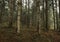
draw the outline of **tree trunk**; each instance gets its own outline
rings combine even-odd
[[[9,0],[9,27],[11,28],[12,27],[13,17],[14,10],[13,9],[13,4],[14,0]]]
[[[17,33],[20,33],[21,24],[20,19],[21,14],[22,10],[21,12],[22,8],[22,0],[18,0],[18,4],[17,2],[18,6],[17,5],[18,12],[17,21],[17,25],[18,29],[17,27]]]

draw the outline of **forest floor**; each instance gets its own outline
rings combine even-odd
[[[41,32],[41,34],[39,34],[35,31],[27,30],[21,30],[20,34],[19,35],[16,31],[16,29],[12,28],[0,28],[0,42],[60,42],[60,33],[58,32],[52,31],[54,32],[51,31],[47,32],[43,31],[45,32]]]

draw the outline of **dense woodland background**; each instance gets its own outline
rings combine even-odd
[[[3,38],[4,38],[4,37],[8,39],[9,38],[10,42],[12,42],[10,39],[10,36],[11,36],[16,37],[11,39],[13,39],[13,42],[20,42],[20,41],[22,42],[26,41],[24,42],[31,42],[29,41],[34,42],[46,42],[44,41],[49,42],[54,42],[59,41],[58,42],[60,41],[59,39],[57,41],[56,37],[54,40],[54,35],[57,35],[58,37],[60,37],[60,36],[59,36],[56,34],[58,33],[60,35],[59,31],[60,33],[60,0],[0,0],[0,29],[1,33],[0,31],[1,34],[2,32],[4,33],[0,35],[4,35],[0,37]],[[1,42],[4,42],[4,40],[7,42],[9,42],[5,39],[1,40]],[[18,40],[16,41],[14,41],[16,40],[14,39]],[[9,36],[7,35],[11,35]],[[8,38],[6,37],[8,36]],[[56,41],[55,40],[56,38]]]

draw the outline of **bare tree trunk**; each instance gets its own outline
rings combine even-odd
[[[37,25],[36,23],[37,27],[37,31],[39,35],[40,33],[41,29],[40,31],[41,27],[41,21],[42,23],[41,19],[40,8],[40,0],[37,0],[36,5],[37,11],[36,15],[37,17],[36,16],[37,20]]]
[[[2,11],[2,1],[0,1],[0,23],[1,23]]]
[[[60,24],[60,0],[59,1],[59,26]],[[59,32],[60,30],[60,25],[59,27]]]
[[[0,3],[0,25],[2,23],[2,17],[4,13],[5,15],[5,4],[4,0],[1,0]],[[1,27],[2,26],[0,26],[0,27]]]
[[[9,27],[12,27],[13,17],[13,12],[14,12],[13,8],[13,4],[14,0],[9,0]]]
[[[22,0],[18,0],[18,7],[17,5],[18,12],[17,21],[17,25],[18,29],[17,27],[17,33],[20,33],[21,24],[20,19],[22,7]]]
[[[46,0],[46,14],[45,12],[46,18],[46,31],[48,31],[48,0]]]
[[[58,5],[57,4],[57,0],[56,1],[56,20],[57,30],[58,32],[58,16],[57,9]]]

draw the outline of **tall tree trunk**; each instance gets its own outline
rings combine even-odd
[[[17,25],[18,29],[17,27],[17,33],[20,33],[21,24],[20,19],[21,14],[22,10],[21,12],[22,8],[22,0],[18,0],[17,6],[18,5],[17,7],[18,11],[17,21]]]
[[[56,20],[57,30],[58,32],[58,16],[57,9],[58,5],[57,4],[57,0],[56,1]]]
[[[41,27],[41,21],[42,23],[41,19],[40,8],[40,0],[37,0],[36,3],[36,7],[37,9],[36,14],[36,18],[37,22],[36,20],[37,24],[36,23],[37,27],[37,30],[38,34],[39,34],[41,30],[40,31]]]
[[[5,4],[4,0],[1,0],[0,3],[0,23],[2,23],[2,17],[4,13],[5,15]],[[0,27],[1,27],[1,26],[0,25]]]
[[[46,14],[45,12],[46,20],[46,31],[48,31],[48,0],[46,0]]]
[[[0,23],[1,23],[2,11],[2,1],[0,1]]]
[[[60,24],[60,0],[59,1],[59,26]],[[59,32],[60,30],[60,25],[59,27]]]
[[[12,27],[13,17],[13,12],[14,12],[13,8],[13,4],[14,0],[9,0],[9,27]]]

